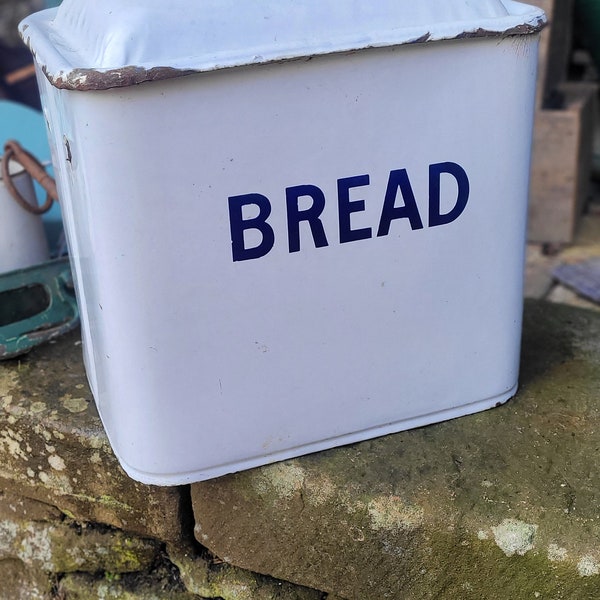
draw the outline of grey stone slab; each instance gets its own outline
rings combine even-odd
[[[505,405],[467,417],[340,448],[192,485],[196,539],[228,563],[351,599],[454,600],[484,600],[542,598],[581,600],[600,598],[600,504],[600,316],[594,312],[537,301],[526,302],[520,392]]]
[[[596,257],[582,262],[561,264],[555,267],[552,272],[553,276],[564,285],[572,289],[582,296],[591,300],[596,303],[600,304],[600,257]]]
[[[145,536],[152,536],[164,540],[178,540],[182,535],[183,527],[189,520],[189,493],[187,488],[162,488],[140,484],[129,478],[121,468],[110,447],[84,375],[79,334],[74,332],[52,344],[38,348],[23,358],[0,362],[0,490],[38,500],[54,506],[77,520],[103,523]]]

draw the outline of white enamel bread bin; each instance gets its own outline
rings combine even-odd
[[[145,483],[169,485],[196,481],[489,408],[512,397],[517,387],[521,324],[523,261],[538,34],[546,19],[540,10],[508,0],[382,0],[373,4],[348,0],[128,0],[65,0],[59,8],[34,14],[21,24],[21,33],[35,55],[81,310],[86,369],[94,396],[115,453],[130,476]]]

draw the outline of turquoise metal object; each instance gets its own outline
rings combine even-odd
[[[23,269],[8,272],[0,275],[0,359],[10,359],[30,351],[34,347],[57,337],[75,328],[79,323],[79,313],[74,292],[72,278],[68,259],[59,259]]]

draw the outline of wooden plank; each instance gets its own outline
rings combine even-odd
[[[551,107],[553,102],[553,92],[566,77],[572,41],[572,28],[574,0],[535,0],[535,4],[544,10],[548,18],[548,26],[541,32],[539,51],[536,103],[537,108]]]
[[[588,196],[591,165],[595,113],[596,83],[564,83],[559,88],[565,99],[565,108],[560,110],[541,110],[536,113],[532,154],[528,238],[529,242],[552,243],[568,243],[572,241],[578,221]]]

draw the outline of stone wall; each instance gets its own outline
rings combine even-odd
[[[225,563],[196,542],[189,486],[164,488],[143,485],[132,480],[123,472],[111,450],[99,419],[86,381],[81,358],[81,342],[78,334],[71,334],[20,359],[0,364],[0,596],[2,600],[72,599],[104,598],[189,600],[201,598],[232,600],[320,600],[323,595],[319,592],[239,569]]]
[[[189,486],[162,488],[138,484],[124,474],[110,449],[85,380],[78,334],[71,334],[18,360],[0,363],[0,600],[120,598],[128,599],[319,600],[421,599],[476,600],[555,598],[590,600],[600,598],[600,488],[597,461],[600,433],[600,315],[582,310],[533,302],[526,305],[521,383],[519,394],[505,406],[468,417],[308,456]]]

